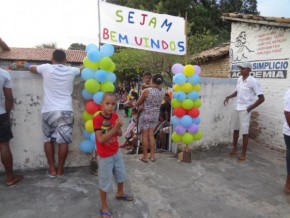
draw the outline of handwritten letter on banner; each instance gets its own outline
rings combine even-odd
[[[186,37],[184,29],[185,25],[185,22],[183,18],[162,14],[158,14],[124,7],[104,2],[100,2],[100,13],[101,43],[108,43],[121,46],[166,53],[180,55],[184,55],[186,52]]]

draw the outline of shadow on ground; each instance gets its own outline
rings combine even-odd
[[[127,172],[127,180],[125,186],[127,191],[134,194],[135,200],[131,202],[117,201],[114,197],[114,192],[109,195],[109,204],[114,217],[131,218],[187,218],[194,217],[198,218],[209,217],[231,218],[238,217],[269,217],[286,218],[290,217],[290,198],[283,193],[284,179],[286,175],[285,162],[285,154],[263,148],[250,142],[247,162],[238,162],[236,158],[231,158],[227,155],[231,149],[227,146],[218,146],[212,150],[194,152],[192,163],[180,163],[172,153],[158,153],[156,162],[142,163],[136,155],[124,155]],[[90,174],[89,167],[67,168],[64,178],[49,179],[44,171],[23,172],[25,179],[15,187],[5,187],[3,173],[0,178],[0,218],[44,218],[48,217],[67,218],[81,218],[100,217],[98,212],[100,208],[98,192],[98,177]]]

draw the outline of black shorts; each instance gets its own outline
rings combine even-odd
[[[13,138],[13,135],[11,129],[10,118],[8,114],[9,113],[4,113],[6,114],[1,114],[0,117],[0,142],[6,142]]]

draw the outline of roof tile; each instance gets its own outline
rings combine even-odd
[[[11,51],[4,51],[0,53],[0,60],[17,60],[36,61],[51,61],[52,54],[55,49],[49,49],[29,48],[11,48],[10,47]],[[67,58],[68,63],[82,63],[83,60],[86,55],[86,52],[81,50],[65,50]]]

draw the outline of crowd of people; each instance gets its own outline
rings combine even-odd
[[[127,101],[124,102],[122,108],[124,109],[125,117],[129,117],[130,121],[125,134],[125,142],[119,147],[128,149],[127,154],[133,154],[136,152],[138,144],[142,144],[142,151],[145,151],[144,156],[147,157],[147,156],[146,151],[148,147],[150,151],[150,160],[155,161],[154,152],[156,146],[155,139],[158,141],[158,148],[166,149],[168,143],[170,123],[171,109],[170,99],[169,94],[165,93],[161,86],[163,79],[161,75],[157,74],[159,78],[152,77],[151,73],[145,72],[143,75],[143,82],[140,86],[140,97],[135,89],[131,89],[127,96]],[[143,157],[139,159],[146,163],[148,161],[146,157],[145,161]],[[150,122],[150,128],[147,127]],[[129,109],[131,113],[127,113]],[[149,145],[145,142],[151,143]]]
[[[126,173],[123,159],[119,148],[136,148],[138,141],[142,143],[142,154],[139,160],[145,163],[156,161],[155,153],[156,143],[162,149],[167,149],[168,135],[170,131],[170,118],[171,114],[170,95],[162,88],[163,78],[161,74],[153,74],[146,72],[143,76],[143,83],[139,90],[135,90],[136,84],[131,83],[118,87],[115,93],[105,93],[102,99],[102,111],[92,119],[96,137],[97,151],[99,159],[99,191],[101,202],[100,216],[110,218],[111,214],[107,202],[107,193],[112,190],[113,176],[117,183],[117,190],[115,196],[116,200],[132,201],[134,197],[124,191],[124,184]],[[72,142],[73,114],[72,100],[73,82],[75,77],[81,73],[80,68],[66,66],[66,55],[64,51],[57,49],[52,53],[52,64],[47,64],[28,66],[29,71],[43,76],[44,98],[41,111],[42,117],[44,150],[48,163],[48,177],[52,179],[64,176],[64,166],[68,153],[68,145]],[[225,106],[230,99],[236,97],[237,101],[232,119],[233,139],[233,148],[229,155],[236,156],[238,148],[237,146],[240,130],[243,136],[242,151],[239,161],[245,161],[248,142],[249,126],[251,111],[265,101],[262,90],[258,81],[250,75],[252,65],[248,62],[244,62],[239,65],[241,76],[237,81],[236,90],[224,99]],[[6,175],[6,185],[11,187],[23,179],[23,175],[14,175],[13,170],[13,160],[8,141],[13,137],[10,122],[10,112],[13,106],[13,98],[10,74],[4,70],[0,69],[0,94],[5,96],[5,104],[0,100],[0,152]],[[283,130],[287,152],[286,160],[287,164],[287,176],[284,191],[290,195],[290,89],[285,96],[284,112],[286,120]],[[124,110],[124,116],[131,119],[124,135],[125,143],[119,146],[118,137],[123,136],[122,129],[123,123],[116,110],[117,104],[119,109]],[[55,144],[58,144],[58,160],[56,165],[55,156]],[[259,98],[254,101],[255,95]]]

